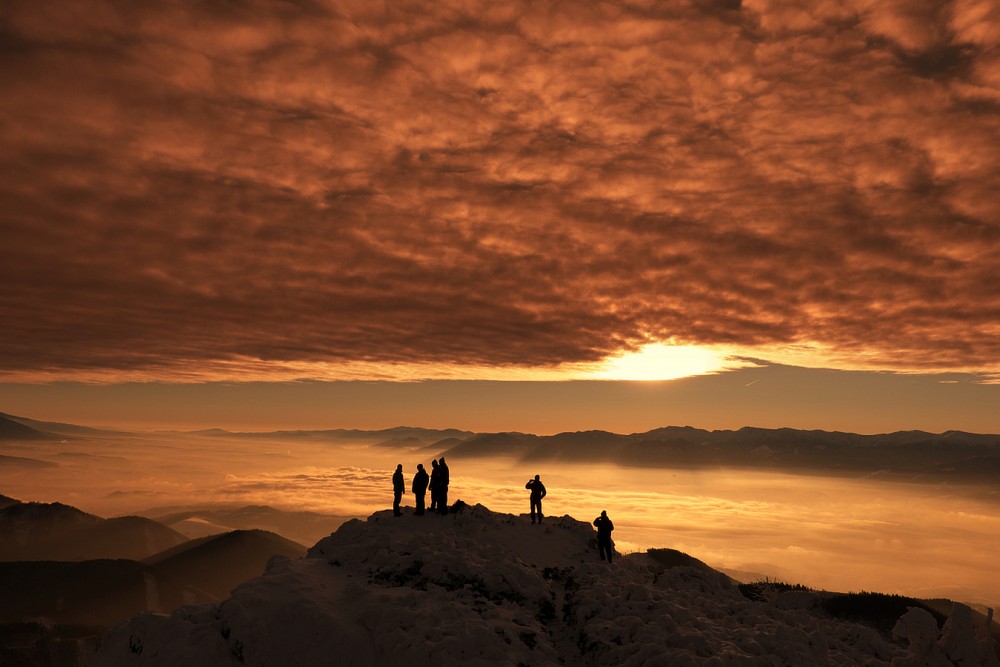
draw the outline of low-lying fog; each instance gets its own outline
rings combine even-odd
[[[456,459],[450,459],[451,481],[449,500],[483,504],[496,511],[527,513],[526,480],[538,473],[549,490],[543,506],[549,516],[568,514],[589,522],[604,508],[614,520],[616,545],[621,552],[663,546],[684,551],[716,567],[837,591],[866,590],[929,597],[943,596],[998,606],[1000,587],[994,568],[1000,548],[1000,504],[968,486],[903,484],[883,481],[726,470],[700,471],[545,463],[535,469],[512,459]],[[430,459],[439,452],[358,445],[349,446],[299,439],[224,437],[183,434],[144,434],[28,443],[3,443],[0,453],[46,461],[58,466],[32,468],[10,465],[0,468],[0,493],[26,501],[63,502],[103,516],[140,513],[154,507],[215,504],[259,504],[362,517],[391,506],[390,475],[396,463],[404,464],[408,487],[418,461],[430,469]],[[403,501],[412,506],[412,494]]]

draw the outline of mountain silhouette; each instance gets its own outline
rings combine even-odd
[[[558,666],[712,664],[851,665],[872,664],[995,664],[994,640],[974,634],[983,622],[962,605],[953,605],[940,640],[945,661],[928,662],[928,645],[938,643],[938,621],[915,600],[873,594],[841,595],[765,583],[744,588],[684,552],[666,549],[622,556],[612,564],[598,560],[593,526],[567,516],[549,518],[544,527],[532,526],[524,515],[515,516],[457,502],[447,518],[394,517],[390,510],[373,513],[366,521],[351,520],[309,549],[306,559],[271,558],[264,575],[241,583],[222,603],[180,608],[169,616],[139,615],[105,633],[91,667],[126,664],[131,656],[141,655],[144,664],[198,667],[235,663],[251,665],[515,665]],[[883,629],[886,619],[904,641],[896,642]],[[929,621],[930,642],[921,637]]]
[[[168,613],[181,606],[220,600],[244,580],[260,575],[273,556],[301,557],[307,549],[276,534],[260,530],[236,531],[192,541],[152,519],[130,516],[105,519],[61,503],[22,503],[5,495],[0,500],[0,665],[83,665],[98,646],[101,632],[139,612]],[[278,511],[265,507],[250,507],[232,511],[249,521]]]
[[[0,412],[0,440],[39,440],[52,439],[52,436],[41,431],[21,423]]]
[[[92,559],[141,559],[187,541],[183,535],[157,522],[141,517],[121,517],[105,519],[61,503],[14,503],[0,510],[0,561],[29,560],[78,561]]]
[[[42,421],[0,412],[0,417],[13,421],[48,435],[63,436],[95,436],[126,433],[118,429],[97,428],[59,422]]]
[[[20,468],[30,470],[39,470],[56,468],[60,467],[57,463],[24,457],[4,455],[0,455],[0,466],[11,468]]]
[[[267,505],[251,505],[235,507],[218,506],[208,507],[165,507],[146,510],[142,514],[174,529],[192,539],[238,530],[261,529],[273,532],[300,544],[312,544],[331,533],[333,528],[352,517],[304,511],[281,510]]]
[[[534,435],[514,432],[505,432],[503,433],[481,434],[468,439],[448,449],[446,455],[458,457],[464,456],[475,457],[480,457],[502,455],[525,455],[534,447],[539,437]]]
[[[674,468],[740,468],[855,476],[878,474],[886,478],[910,481],[937,481],[962,480],[977,483],[991,483],[1000,476],[1000,436],[949,431],[939,434],[911,431],[872,435],[785,428],[773,429],[746,427],[736,430],[709,431],[687,427],[665,427],[640,433],[623,435],[601,431],[574,432],[545,436],[517,433],[482,434],[456,444],[446,450],[450,457],[514,456],[531,463],[550,462],[604,463],[628,466]]]
[[[208,429],[194,432],[200,434],[221,437],[284,438],[324,441],[328,440],[374,444],[381,442],[413,438],[425,442],[431,442],[452,437],[464,440],[475,435],[474,433],[457,429],[435,429],[416,427],[399,426],[390,428],[373,430],[347,429],[305,430],[283,430],[264,432],[234,432],[217,429]]]
[[[220,599],[225,598],[235,586],[248,579],[262,574],[268,561],[275,555],[298,559],[306,554],[306,547],[269,531],[259,530],[238,530],[230,532],[189,541],[148,558],[144,562],[148,569],[159,577],[180,581],[198,588]]]

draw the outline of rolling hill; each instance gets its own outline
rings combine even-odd
[[[141,517],[121,517],[105,519],[60,503],[40,503],[30,502],[11,504],[0,509],[0,561],[33,560],[78,561],[93,559],[141,559],[187,541],[183,535],[157,522]]]
[[[299,559],[306,554],[306,547],[270,532],[261,530],[238,530],[230,532],[189,541],[146,559],[144,563],[157,577],[184,582],[221,599],[226,597],[234,587],[246,580],[261,574],[269,560],[276,555]]]
[[[41,431],[21,423],[0,412],[0,440],[37,440],[50,439],[53,437]]]

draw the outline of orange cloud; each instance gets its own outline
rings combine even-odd
[[[52,1],[6,11],[0,104],[1,182],[0,253],[0,375],[19,378],[127,374],[158,378],[257,365],[417,364],[473,367],[532,367],[591,362],[657,340],[758,350],[811,345],[842,367],[997,370],[1000,215],[992,200],[1000,187],[998,16],[988,3],[967,0],[921,5],[852,0],[803,3],[766,0],[655,3],[609,2],[580,7],[468,2],[393,4],[306,1],[280,4],[249,1],[216,6],[183,2],[120,6]]]

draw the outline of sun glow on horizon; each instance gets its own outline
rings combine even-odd
[[[645,345],[637,351],[607,359],[602,366],[592,377],[597,379],[643,381],[661,381],[719,372],[731,368],[731,364],[727,362],[728,354],[705,347],[689,345],[671,345],[657,343]]]

